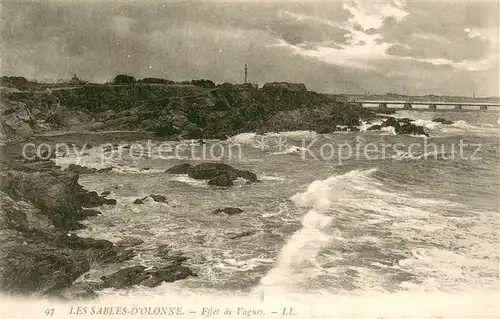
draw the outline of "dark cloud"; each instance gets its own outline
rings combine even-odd
[[[136,3],[108,2],[104,3],[80,2],[63,3],[59,2],[35,3],[3,3],[0,26],[2,73],[23,75],[30,78],[47,79],[69,78],[74,72],[88,80],[105,81],[120,72],[129,73],[139,77],[155,76],[179,80],[197,78],[209,78],[217,82],[242,82],[242,66],[248,62],[250,80],[259,83],[278,80],[304,82],[312,89],[327,92],[397,92],[418,94],[435,93],[460,94],[467,91],[488,95],[496,94],[498,61],[485,70],[469,71],[462,65],[435,65],[425,60],[440,59],[458,63],[465,60],[480,61],[498,53],[498,42],[493,42],[488,37],[475,35],[476,30],[498,28],[497,4],[447,3],[410,2],[401,8],[409,13],[402,20],[390,15],[384,17],[380,27],[369,27],[364,30],[342,3],[277,2],[269,3],[158,2]],[[285,47],[276,46],[280,41],[314,52],[322,47],[334,48],[341,58],[305,55]],[[340,52],[350,45],[362,48],[352,51],[353,57],[371,67],[359,68],[343,61],[352,57]],[[394,44],[388,49],[386,58],[371,53],[372,45]],[[493,81],[482,82],[489,77],[495,77]]]

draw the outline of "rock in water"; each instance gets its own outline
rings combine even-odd
[[[172,167],[168,169],[165,171],[166,173],[175,174],[188,174],[188,171],[192,166],[193,165],[186,163],[182,164],[180,164]]]
[[[102,276],[101,279],[103,282],[102,288],[106,288],[112,287],[115,288],[127,288],[138,284],[142,281],[148,278],[144,274],[145,266],[139,265],[138,266],[134,266],[122,269],[114,273],[107,276]]]
[[[411,119],[401,119],[399,120],[395,118],[391,117],[386,120],[386,121],[382,123],[380,127],[382,128],[391,126],[394,127],[396,134],[419,135],[429,136],[425,131],[423,127],[410,123]]]
[[[208,181],[208,185],[217,186],[228,187],[233,185],[233,181],[230,176],[229,174],[223,174],[211,179]]]
[[[134,204],[144,204],[144,201],[149,197],[153,199],[153,201],[158,202],[164,203],[168,203],[168,202],[165,196],[161,195],[153,194],[150,195],[142,198],[141,199],[137,198],[133,203]]]
[[[105,204],[108,205],[115,205],[117,200],[113,199],[109,199],[100,196],[94,191],[91,192],[87,192],[80,195],[79,198],[82,202],[83,203],[83,207],[90,208],[97,207]]]
[[[151,287],[157,286],[162,282],[173,282],[184,279],[190,276],[196,276],[196,274],[188,267],[177,264],[168,265],[160,268],[154,268],[150,270],[146,271],[146,275],[150,278],[140,284],[147,285]],[[153,281],[156,284],[152,284]]]
[[[382,128],[383,128],[391,126],[395,128],[396,130],[399,126],[399,123],[397,119],[392,117],[390,117],[379,126]]]
[[[379,130],[381,129],[381,125],[373,125],[367,129],[368,131]]]
[[[165,196],[161,195],[152,194],[148,196],[151,197],[155,202],[168,203],[168,202]]]
[[[221,175],[225,174],[229,174],[236,175],[235,169],[227,164],[215,163],[203,163],[193,167],[188,170],[188,176],[195,179],[200,179],[209,180]],[[236,177],[234,175],[234,180]]]
[[[144,204],[143,200],[138,198],[137,197],[133,203],[134,204]]]
[[[155,256],[157,256],[168,262],[176,264],[180,264],[187,260],[189,258],[185,256],[184,256],[182,252],[174,251],[172,251],[170,247],[167,245],[162,245],[158,247],[158,249]]]
[[[217,214],[221,212],[222,212],[228,215],[233,215],[242,213],[243,211],[242,209],[233,207],[227,207],[225,208],[213,210],[213,214]]]
[[[211,180],[215,178],[223,175],[227,175],[227,178],[233,181],[239,177],[246,179],[252,182],[257,182],[257,176],[253,173],[249,171],[239,170],[232,167],[226,164],[218,163],[203,163],[193,167],[188,170],[188,176],[192,178],[197,179]],[[212,185],[215,185],[216,181],[214,181]]]
[[[425,129],[421,126],[418,126],[414,124],[408,123],[409,124],[404,124],[399,127],[396,131],[397,134],[420,135],[427,136],[430,136],[423,130]]]
[[[398,118],[398,122],[401,124],[402,123],[408,124],[412,122],[413,120],[409,118]]]
[[[135,237],[127,236],[115,243],[115,246],[120,247],[131,247],[139,245],[143,243],[144,242],[142,239]]]
[[[103,283],[102,288],[107,288],[111,287],[116,288],[128,288],[140,284],[149,287],[153,287],[157,286],[163,282],[172,282],[186,278],[190,276],[195,276],[194,272],[188,267],[177,264],[172,264],[160,268],[154,267],[148,270],[142,265],[134,266],[122,269],[110,275],[101,277]]]
[[[445,124],[453,124],[453,121],[448,120],[443,118],[435,118],[431,121],[433,122]]]

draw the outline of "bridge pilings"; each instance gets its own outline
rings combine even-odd
[[[462,108],[462,105],[455,105],[454,110],[462,110],[463,106]]]
[[[388,110],[387,109],[387,103],[380,103],[379,106],[379,110],[384,111]]]
[[[429,110],[436,111],[437,109],[437,108],[436,104],[430,104],[429,106]]]
[[[487,110],[487,105],[481,105],[480,108],[480,110]]]
[[[412,109],[412,104],[410,103],[404,103],[403,108],[404,109]]]

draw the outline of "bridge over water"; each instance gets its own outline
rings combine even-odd
[[[437,110],[439,105],[441,108],[439,109],[451,109],[455,110],[470,109],[475,109],[486,110],[489,108],[500,108],[500,103],[471,102],[448,102],[426,101],[408,101],[386,100],[351,100],[350,103],[356,103],[363,107],[367,107],[377,105],[380,110],[387,110],[389,105],[402,105],[402,109],[409,110],[416,108],[421,109],[423,108],[420,106],[428,106],[428,110]]]

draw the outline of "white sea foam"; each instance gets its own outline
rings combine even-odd
[[[292,139],[312,139],[317,138],[318,134],[316,132],[312,131],[303,130],[300,130],[296,131],[287,131],[276,133],[267,133],[263,136],[270,136],[268,137],[275,136],[279,136]]]
[[[451,124],[450,125],[454,127],[465,129],[475,128],[474,127],[474,126],[470,124],[463,120],[458,120]]]
[[[420,126],[422,126],[428,129],[434,129],[442,125],[441,123],[437,122],[433,122],[432,120],[420,119],[416,119],[411,122],[414,124]]]
[[[270,154],[277,155],[295,154],[299,154],[300,155],[307,151],[309,149],[297,146],[289,146],[287,145],[285,150],[273,152]]]
[[[260,180],[265,181],[280,181],[284,180],[284,178],[277,176],[265,175],[263,175],[259,177]]]
[[[297,206],[311,208],[303,217],[302,224],[302,228],[292,236],[282,249],[279,254],[274,268],[268,272],[256,289],[259,290],[271,288],[275,289],[279,287],[286,290],[293,289],[294,285],[319,274],[317,267],[306,267],[305,263],[314,260],[320,249],[326,246],[331,240],[330,236],[323,232],[333,218],[324,214],[331,209],[331,205],[335,198],[339,185],[345,182],[356,178],[361,175],[372,173],[375,170],[361,171],[354,170],[343,175],[334,176],[322,181],[315,181],[309,185],[305,192],[296,194],[291,198]]]
[[[269,132],[262,135],[255,133],[242,133],[228,138],[227,142],[231,144],[238,144],[245,145],[260,149],[272,149],[276,146],[283,146],[287,139],[314,139],[319,135],[315,132],[311,131],[286,131],[284,132]],[[288,150],[283,151],[279,150],[278,152],[284,152],[281,154],[287,154]],[[290,152],[296,147],[290,146]]]
[[[362,123],[359,127],[359,129],[361,132],[366,131],[371,127],[375,125],[380,125],[384,122],[380,120],[372,122],[369,124],[365,121],[360,122]]]
[[[141,168],[130,166],[121,166],[119,167],[114,167],[113,166],[112,171],[119,174],[128,174],[132,173],[139,174],[154,174],[161,173],[165,172],[165,169],[149,168]]]
[[[499,283],[498,263],[500,259],[494,250],[499,241],[493,235],[500,226],[491,213],[484,213],[452,219],[442,215],[442,210],[465,209],[459,204],[442,200],[419,198],[400,192],[389,192],[380,188],[380,183],[371,176],[375,169],[363,171],[356,170],[321,181],[315,181],[309,185],[306,192],[291,197],[297,206],[311,208],[303,218],[303,227],[290,238],[279,254],[274,268],[267,273],[255,291],[280,291],[287,293],[294,291],[321,291],[317,289],[304,290],[303,284],[316,280],[318,276],[356,270],[357,277],[350,278],[352,284],[366,291],[384,291],[383,284],[395,284],[411,292],[429,291],[453,294],[476,290],[486,293],[495,289]],[[418,284],[409,280],[398,283],[388,283],[386,277],[369,268],[356,266],[364,260],[356,257],[358,245],[368,245],[375,255],[379,254],[384,266],[411,273],[421,280]],[[398,248],[400,241],[415,242],[408,245],[413,257],[400,257],[399,264],[388,264],[384,254],[406,254]],[[374,229],[377,232],[354,237],[337,231],[332,233],[331,226],[339,222],[347,231]],[[345,247],[351,247],[352,253],[318,255],[322,249],[335,246],[338,241]],[[471,227],[468,223],[489,225],[470,233]],[[332,268],[322,268],[321,263],[326,263],[339,260]]]
[[[385,127],[381,128],[381,131],[386,133],[386,135],[397,135],[397,134],[394,127],[390,126]]]
[[[228,138],[227,141],[232,144],[239,144],[246,145],[255,146],[255,141],[254,139],[259,135],[255,133],[242,133]]]

